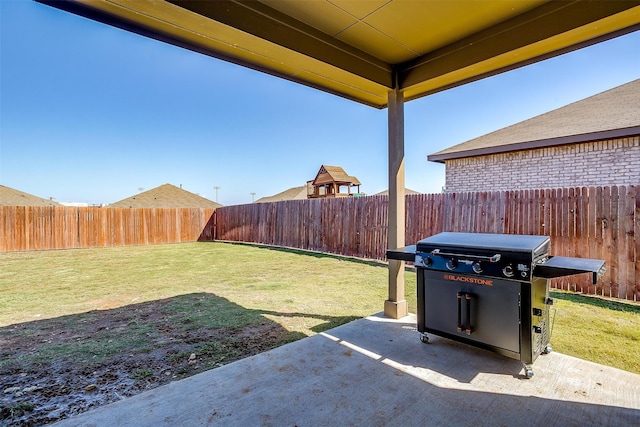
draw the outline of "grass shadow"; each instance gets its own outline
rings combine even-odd
[[[257,310],[262,314],[280,317],[285,317],[294,318],[299,317],[303,318],[320,319],[325,322],[311,327],[310,328],[313,332],[318,333],[326,331],[361,318],[358,316],[329,316],[317,314],[294,312],[282,312],[263,310]]]
[[[275,251],[316,258],[325,258],[341,260],[370,266],[387,268],[387,263],[382,261],[353,257],[344,255],[334,254],[303,249],[269,245],[265,244],[248,242],[241,242],[217,240],[211,243],[220,243],[232,245],[245,246],[261,249],[271,250]]]
[[[208,293],[195,293],[115,308],[15,324],[0,328],[0,390],[4,391],[0,412],[0,425],[38,425],[52,422],[107,403],[250,356],[258,354],[305,337],[303,333],[290,331],[264,315],[320,318],[326,322],[316,326],[319,332],[355,319],[351,317],[333,317],[302,313],[287,313],[246,309],[224,298]]]

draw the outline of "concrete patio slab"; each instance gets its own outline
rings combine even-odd
[[[399,320],[393,320],[377,315],[355,321],[309,338],[182,380],[56,423],[56,427],[95,426],[381,426],[616,426],[640,425],[640,375],[554,353],[539,357],[533,366],[535,375],[530,379],[525,378],[521,362],[433,335],[429,344],[421,343],[415,328],[415,316],[411,315]]]

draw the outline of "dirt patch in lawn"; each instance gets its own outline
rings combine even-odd
[[[31,426],[47,424],[139,393],[279,346],[298,339],[305,335],[288,331],[278,324],[267,319],[258,312],[245,309],[222,298],[208,294],[193,294],[123,307],[12,325],[0,329],[0,426]]]

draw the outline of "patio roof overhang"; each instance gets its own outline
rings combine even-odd
[[[495,0],[417,1],[383,0],[356,1],[350,0],[273,0],[251,1],[225,0],[208,1],[84,0],[37,0],[51,6],[207,55],[274,75],[378,108],[387,107],[389,89],[402,90],[405,101],[414,99],[541,60],[640,29],[640,0],[584,0],[562,1],[530,0]]]
[[[263,0],[259,1],[233,0],[196,1],[171,0],[35,0],[63,10],[197,52],[254,69],[377,108],[388,108],[389,169],[388,248],[404,247],[404,106],[405,102],[571,51],[640,29],[640,0],[442,0],[416,1],[394,0]],[[385,301],[384,311],[387,316],[398,318],[407,314],[407,303],[404,296],[404,261],[389,260],[389,299]]]

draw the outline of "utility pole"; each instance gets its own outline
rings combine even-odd
[[[254,202],[255,194],[256,194],[255,192],[251,192],[250,194],[252,197],[252,203]]]
[[[214,188],[216,196],[216,200],[215,198],[216,204],[218,201],[218,190],[222,188],[219,186],[215,186],[212,188]]]

